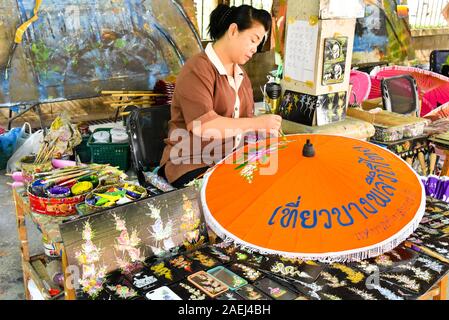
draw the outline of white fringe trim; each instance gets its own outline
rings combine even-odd
[[[203,210],[206,221],[209,226],[224,242],[236,244],[248,251],[263,254],[267,254],[278,255],[289,258],[298,258],[304,260],[313,260],[325,263],[359,261],[375,257],[392,250],[408,238],[418,227],[425,213],[426,203],[426,199],[425,190],[418,174],[412,169],[410,169],[415,175],[421,188],[421,201],[420,206],[414,218],[401,230],[393,236],[379,243],[374,245],[356,249],[338,252],[318,253],[303,253],[279,251],[257,246],[247,242],[237,237],[228,231],[215,220],[207,205],[205,192],[210,175],[215,171],[216,167],[204,176],[202,189],[200,193]],[[393,154],[405,164],[408,165],[404,160],[388,150],[381,149]],[[376,145],[371,145],[377,148],[382,149]],[[347,138],[357,140],[352,138]]]

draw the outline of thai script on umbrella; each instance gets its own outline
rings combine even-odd
[[[274,211],[268,221],[269,226],[277,224],[284,228],[295,228],[299,225],[305,229],[312,229],[318,226],[320,220],[324,220],[324,228],[331,229],[337,223],[339,226],[346,227],[353,225],[356,219],[360,218],[367,219],[372,215],[376,214],[390,203],[395,194],[396,189],[393,185],[399,181],[395,173],[391,168],[390,164],[384,161],[386,160],[373,151],[365,147],[356,146],[353,149],[363,154],[357,159],[357,163],[366,166],[369,170],[364,182],[371,188],[367,194],[357,200],[341,206],[328,209],[324,208],[320,209],[307,210],[299,210],[301,199],[300,194],[297,198],[297,201],[288,203],[284,206],[278,206]],[[383,227],[389,228],[388,224]]]

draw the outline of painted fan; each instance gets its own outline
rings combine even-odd
[[[385,78],[393,77],[401,75],[411,75],[416,80],[420,96],[422,100],[421,113],[421,117],[432,110],[449,101],[449,78],[437,73],[417,68],[400,66],[391,66],[372,70],[371,74],[372,86],[369,98],[374,98],[381,97],[381,80]]]
[[[351,70],[350,77],[350,83],[352,86],[352,90],[349,102],[350,104],[359,103],[367,99],[371,90],[371,79],[369,74],[356,70]]]

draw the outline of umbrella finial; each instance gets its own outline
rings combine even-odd
[[[303,148],[303,152],[302,153],[304,157],[314,157],[315,155],[315,151],[313,146],[314,145],[310,143],[310,139],[307,139],[307,141]]]

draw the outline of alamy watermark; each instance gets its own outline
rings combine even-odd
[[[208,166],[212,166],[219,162],[238,165],[244,164],[248,162],[259,161],[264,164],[259,169],[260,175],[275,175],[278,169],[278,148],[272,147],[279,143],[276,131],[260,130],[248,132],[238,129],[225,129],[224,132],[213,128],[202,130],[201,121],[194,121],[192,131],[179,128],[174,130],[170,133],[169,140],[173,146],[170,152],[170,160],[174,165],[187,164],[204,164]],[[250,145],[250,150],[245,153],[232,153],[237,149],[243,146],[245,142]],[[269,159],[265,163],[263,159]],[[266,155],[270,157],[264,157]]]

